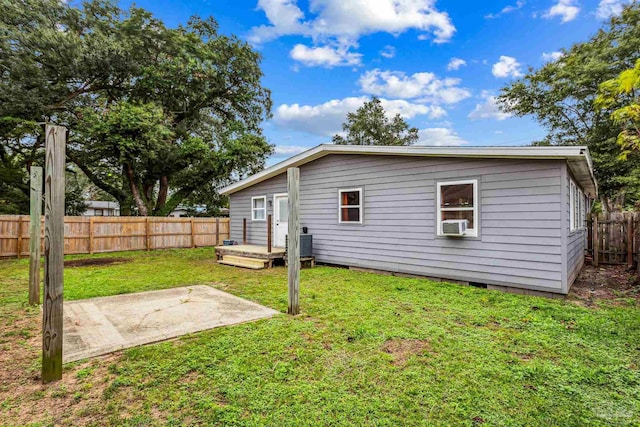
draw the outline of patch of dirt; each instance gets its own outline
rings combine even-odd
[[[632,298],[640,301],[640,277],[636,271],[627,271],[626,266],[618,265],[608,265],[597,267],[590,265],[585,265],[579,276],[572,286],[568,297],[583,303],[588,306],[592,304],[595,300],[613,300],[621,298]]]
[[[113,257],[109,257],[105,258],[90,258],[82,259],[68,260],[64,261],[64,267],[74,267],[97,266],[103,266],[131,262],[133,258]]]
[[[121,355],[117,353],[64,367],[62,380],[44,386],[41,381],[40,364],[39,360],[41,348],[41,315],[39,309],[25,309],[14,321],[0,325],[0,407],[0,425],[27,425],[33,423],[51,425],[102,425],[105,417],[104,391],[116,377],[108,371],[109,365],[117,363]]]
[[[427,351],[431,351],[431,346],[427,340],[411,339],[389,339],[381,347],[382,351],[391,354],[393,358],[393,364],[397,366],[403,366],[412,355],[422,354]]]

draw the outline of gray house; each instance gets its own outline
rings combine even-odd
[[[313,250],[317,262],[460,281],[523,293],[548,292],[566,294],[583,265],[586,236],[586,215],[597,192],[590,156],[586,147],[401,147],[320,145],[223,189],[222,193],[230,196],[231,239],[242,241],[245,232],[247,244],[267,246],[267,218],[272,215],[272,241],[274,247],[283,247],[287,231],[287,195],[286,172],[289,167],[300,167],[300,225],[313,235]]]

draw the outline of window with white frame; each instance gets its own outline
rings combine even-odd
[[[464,235],[475,237],[478,236],[479,225],[478,220],[478,180],[460,180],[462,181],[441,182],[437,182],[437,231],[438,235],[442,235],[442,222],[446,220],[466,220],[468,225]]]
[[[339,223],[362,223],[363,215],[363,211],[362,188],[355,188],[351,189],[339,189],[339,202],[338,215]]]
[[[266,196],[259,196],[257,197],[252,197],[251,201],[252,221],[266,221]]]
[[[577,185],[574,181],[570,179],[570,192],[569,190],[570,207],[569,211],[570,215],[570,231],[574,231],[586,228],[586,217],[587,207],[589,203],[588,198],[584,193]]]

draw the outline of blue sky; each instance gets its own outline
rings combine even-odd
[[[264,86],[272,91],[274,117],[264,124],[265,133],[271,143],[276,145],[276,154],[269,160],[270,164],[323,142],[330,142],[332,134],[338,132],[347,112],[353,111],[372,95],[380,96],[387,111],[402,114],[411,125],[420,129],[420,145],[525,145],[544,136],[546,132],[528,118],[509,117],[495,108],[494,97],[504,85],[526,72],[528,67],[539,67],[576,42],[587,40],[612,15],[618,13],[629,0],[531,0],[471,1],[449,0],[190,0],[139,0],[135,4],[151,11],[169,26],[185,23],[191,15],[212,16],[219,22],[221,32],[234,34],[254,45],[263,55]]]

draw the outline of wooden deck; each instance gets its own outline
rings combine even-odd
[[[282,260],[286,263],[286,253],[285,248],[273,247],[271,253],[266,246],[252,245],[232,245],[230,246],[216,246],[215,249],[216,258],[220,264],[231,265],[246,268],[255,269],[272,268],[274,260]],[[306,257],[301,259],[301,264],[302,268],[313,268],[315,265],[315,257]]]

